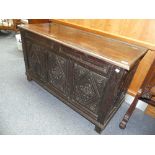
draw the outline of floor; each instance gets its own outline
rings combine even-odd
[[[22,52],[18,51],[15,38],[13,33],[4,33],[0,32],[0,134],[3,135],[42,135],[47,134],[62,135],[98,135],[94,130],[94,125],[64,104],[56,98],[47,92],[34,82],[28,82],[25,75],[25,69]],[[121,120],[129,105],[124,102],[118,111],[102,133],[102,135],[116,135],[151,134],[155,134],[155,120],[141,111],[136,109],[125,130],[119,129],[119,123]]]

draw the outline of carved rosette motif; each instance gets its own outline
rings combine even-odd
[[[100,75],[81,66],[75,63],[74,68],[74,83],[73,88],[74,86],[73,93],[73,100],[79,103],[84,106],[90,110],[95,113],[97,113],[97,108],[101,98],[103,94],[102,94],[104,86],[105,86],[106,79],[105,77]]]

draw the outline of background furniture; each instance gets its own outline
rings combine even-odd
[[[49,23],[50,21],[50,19],[28,19],[28,23],[30,24],[34,24],[45,23]]]
[[[18,28],[17,29],[17,25],[21,24],[21,20],[19,19],[0,19],[0,30],[12,30],[16,32],[17,32]]]
[[[125,95],[132,78],[141,59],[146,53],[147,49],[139,46],[137,46],[99,35],[82,31],[78,29],[53,22],[50,24],[31,24],[20,27],[22,39],[26,72],[28,80],[34,80],[44,88],[57,97],[72,108],[90,121],[96,125],[95,130],[100,133],[105,127],[124,100]]]
[[[130,118],[137,104],[138,100],[139,99],[146,102],[151,105],[155,106],[155,58],[154,56],[154,61],[144,81],[140,89],[135,97],[134,101],[133,102],[130,106],[123,118],[123,119],[120,124],[120,128],[124,129],[126,126],[126,125]]]

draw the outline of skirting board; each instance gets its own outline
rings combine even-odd
[[[139,100],[137,105],[136,108],[141,109],[139,110],[145,111],[146,108],[148,104],[144,102]],[[128,94],[126,94],[125,101],[129,104],[131,104],[134,98],[134,97]]]

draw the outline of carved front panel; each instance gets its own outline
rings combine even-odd
[[[63,95],[66,95],[66,91],[67,75],[67,62],[66,58],[63,57],[54,53],[55,52],[49,52],[48,55],[48,82],[55,87],[55,88],[63,93]]]
[[[76,63],[74,65],[73,82],[73,87],[72,100],[78,103],[92,111],[92,112],[97,113],[97,111],[98,105],[100,101],[103,94],[103,90],[105,86],[107,80],[105,77],[85,68],[82,66]]]
[[[39,80],[46,81],[47,77],[46,72],[46,55],[47,57],[46,49],[42,46],[40,46],[40,45],[36,43],[31,41],[27,41],[27,47],[28,53],[27,51],[28,61],[29,71],[36,76],[37,76],[41,79]]]
[[[24,57],[25,62],[26,66],[26,72],[32,79],[36,81],[42,86],[61,100],[92,122],[97,126],[103,128],[113,114],[119,106],[118,106],[120,101],[124,96],[128,87],[128,85],[133,75],[120,68],[118,73],[115,69],[117,67],[102,60],[98,60],[97,58],[87,55],[78,50],[62,45],[62,44],[46,38],[37,34],[23,30],[22,34],[22,38]]]

